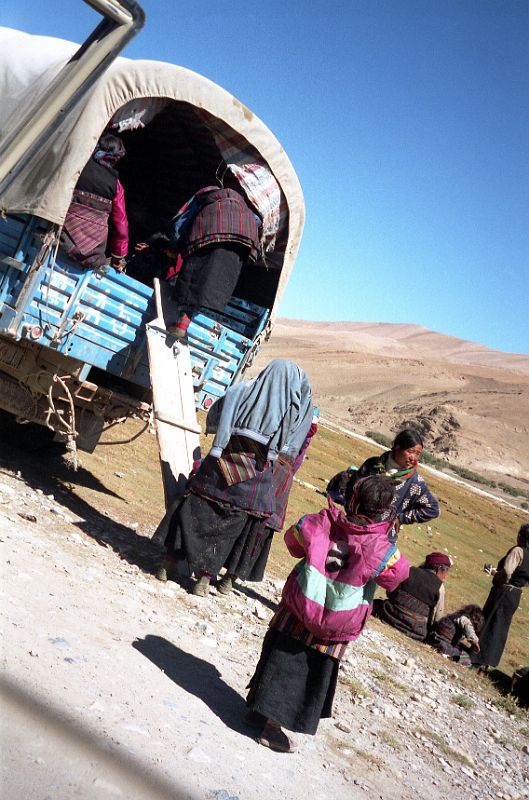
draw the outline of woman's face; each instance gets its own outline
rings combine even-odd
[[[422,445],[418,444],[408,449],[397,448],[392,454],[394,461],[402,468],[410,468],[416,465],[418,462],[423,449]]]

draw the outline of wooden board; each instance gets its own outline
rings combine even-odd
[[[167,325],[171,323],[176,313],[169,286],[155,279],[156,318],[146,326],[148,351],[153,399],[154,422],[158,443],[166,507],[168,511],[184,490],[195,460],[200,459],[200,427],[197,423],[190,355],[188,345],[166,331]]]

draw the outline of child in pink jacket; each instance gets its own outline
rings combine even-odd
[[[377,584],[389,592],[409,576],[409,564],[397,548],[394,516],[379,522],[391,507],[394,487],[390,479],[382,476],[371,476],[357,482],[346,497],[345,513],[329,502],[329,507],[316,514],[307,515],[285,533],[285,541],[291,554],[301,559],[287,579],[279,606],[270,623],[256,671],[251,680],[247,703],[250,710],[246,721],[263,728],[256,741],[279,752],[293,752],[295,746],[280,726],[302,733],[315,734],[320,718],[330,717],[340,661],[349,642],[359,637],[371,613],[373,598]]]

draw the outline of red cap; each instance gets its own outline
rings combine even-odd
[[[453,565],[453,561],[451,557],[445,553],[437,552],[433,552],[426,556],[425,561],[425,566],[441,566],[450,567]]]

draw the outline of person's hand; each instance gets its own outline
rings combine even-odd
[[[485,563],[483,569],[484,572],[490,575],[495,575],[497,570],[491,565],[492,564],[487,563]]]
[[[112,256],[110,262],[112,267],[114,267],[117,271],[121,272],[125,272],[126,262],[125,258],[120,257]]]
[[[141,252],[149,249],[149,245],[145,242],[137,242],[134,248],[136,252]]]

